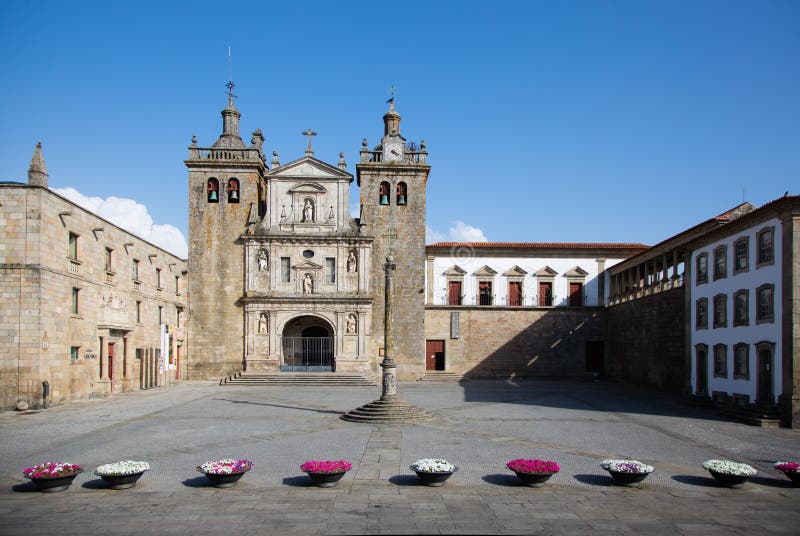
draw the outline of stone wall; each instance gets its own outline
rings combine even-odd
[[[586,372],[586,341],[605,341],[605,310],[597,308],[515,308],[426,306],[425,311],[425,339],[430,340],[445,340],[445,370],[463,374],[467,378],[562,377]],[[451,313],[458,313],[458,338],[451,338]]]
[[[618,381],[652,386],[678,394],[685,394],[689,379],[686,358],[686,335],[685,286],[611,306],[607,309],[608,323],[608,355],[606,365],[607,376]]]

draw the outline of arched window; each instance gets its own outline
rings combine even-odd
[[[228,195],[228,203],[239,203],[239,182],[237,178],[232,178],[228,180],[228,185],[227,189]]]
[[[219,203],[219,181],[215,178],[208,178],[207,187],[207,201],[210,203]]]
[[[407,203],[407,186],[405,182],[401,182],[397,184],[396,193],[396,204],[399,206],[405,206]]]
[[[390,187],[388,182],[383,182],[380,184],[379,195],[379,205],[389,205]]]

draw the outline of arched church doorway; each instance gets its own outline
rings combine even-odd
[[[321,372],[334,370],[334,346],[333,327],[325,320],[319,317],[307,315],[298,317],[289,321],[283,329],[281,346],[283,354],[282,356],[281,371]]]

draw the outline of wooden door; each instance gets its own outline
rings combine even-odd
[[[773,379],[773,358],[771,350],[760,350],[758,358],[758,382],[757,386],[758,390],[757,395],[758,402],[768,404],[774,404]]]
[[[569,282],[569,305],[577,307],[583,305],[582,288],[582,283]]]
[[[109,380],[113,380],[113,374],[114,352],[114,344],[109,342],[108,347],[108,376]]]
[[[539,282],[539,290],[538,305],[541,307],[548,306],[552,306],[552,282]]]
[[[445,370],[445,364],[444,359],[445,351],[444,340],[426,340],[426,370]]]
[[[451,281],[448,285],[448,305],[461,305],[461,298],[462,294],[460,281]]]
[[[696,394],[699,396],[708,396],[708,359],[706,350],[698,350],[696,354]]]
[[[508,302],[509,306],[522,306],[522,291],[520,282],[509,282],[508,295]]]

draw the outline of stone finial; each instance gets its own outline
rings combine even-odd
[[[362,141],[362,147],[366,148],[368,146],[368,142],[366,138],[363,138]]]
[[[280,167],[280,163],[278,157],[278,151],[274,149],[273,154],[273,158],[271,162],[272,167],[275,168]]]
[[[41,142],[38,142],[35,148],[30,164],[28,172],[28,182],[30,185],[46,187],[48,186],[48,175],[46,166],[42,152],[42,146]]]
[[[252,133],[251,142],[251,146],[256,149],[260,152],[262,152],[263,147],[265,139],[262,132],[260,128],[258,128]]]
[[[191,139],[191,145],[192,147],[197,146],[197,143],[198,139],[196,135],[193,135]]]
[[[338,162],[338,168],[341,170],[346,170],[347,165],[346,162],[344,158],[344,153],[340,151],[339,156],[340,158]]]

